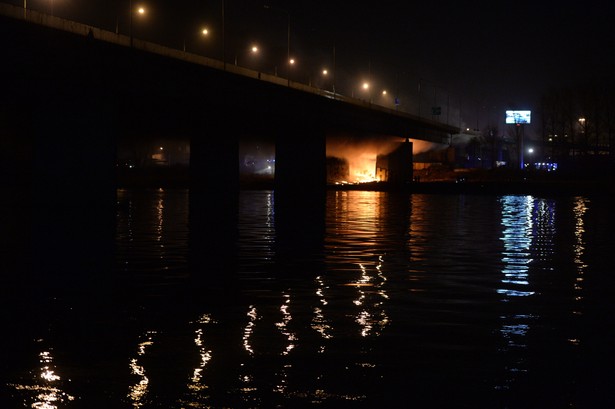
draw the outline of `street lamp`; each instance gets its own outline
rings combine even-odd
[[[250,48],[250,53],[254,55],[258,54],[259,50],[258,46],[256,45],[252,45]],[[238,56],[236,51],[235,56],[234,63],[236,67],[238,64]]]
[[[384,88],[381,92],[380,100],[382,106],[389,107],[392,105],[391,102],[388,91],[385,89]]]
[[[133,45],[133,36],[132,32],[133,18],[133,14],[135,10],[133,10],[132,0],[129,0],[129,30],[130,46],[132,49]],[[136,11],[139,15],[143,15],[146,13],[146,9],[142,6],[140,6],[136,9]],[[119,31],[119,24],[120,23],[116,22],[116,35]]]
[[[367,94],[368,98],[368,102],[371,104],[371,88],[369,82],[365,81],[365,83],[364,81],[361,87]]]
[[[204,28],[201,28],[200,32],[203,37],[208,37],[209,35],[209,29],[206,27],[202,27]],[[186,52],[186,37],[184,34],[183,45],[183,51]]]
[[[527,164],[524,165],[526,166],[530,166],[532,165],[534,149],[532,148],[528,148],[527,150],[529,161],[529,163]]]
[[[287,86],[290,86],[290,65],[295,63],[293,59],[291,63],[290,52],[290,25],[291,27],[290,20],[290,14],[288,11],[281,9],[272,7],[269,5],[264,5],[264,8],[278,11],[286,14],[287,18],[287,60],[286,58],[287,64]]]

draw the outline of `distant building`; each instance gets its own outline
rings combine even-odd
[[[330,156],[326,158],[327,176],[327,183],[332,184],[344,181],[348,181],[350,174],[350,168],[349,163],[346,159]]]
[[[377,156],[376,161],[376,176],[379,181],[387,182],[395,184],[404,184],[412,181],[413,175],[413,157],[412,153],[413,145],[407,138],[403,143],[389,154],[382,154]]]

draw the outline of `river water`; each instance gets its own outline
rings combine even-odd
[[[614,249],[612,205],[607,197],[455,194],[413,194],[361,191],[327,191],[321,220],[278,219],[275,192],[267,190],[240,191],[236,226],[226,226],[232,234],[209,237],[215,252],[193,248],[196,227],[190,215],[190,191],[181,189],[123,190],[119,191],[113,255],[83,270],[104,269],[99,289],[86,291],[4,291],[2,305],[1,408],[615,408],[615,318],[613,253]]]

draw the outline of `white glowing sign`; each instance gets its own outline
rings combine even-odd
[[[531,120],[531,110],[506,110],[505,123],[508,124],[529,124]]]

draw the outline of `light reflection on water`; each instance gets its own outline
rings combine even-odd
[[[226,272],[193,270],[190,257],[189,193],[182,190],[123,191],[119,192],[115,281],[121,290],[117,299],[93,316],[82,302],[68,298],[50,298],[48,315],[34,320],[19,308],[9,322],[29,327],[22,339],[23,352],[7,364],[6,382],[14,407],[72,408],[81,407],[147,408],[396,407],[399,399],[419,407],[464,407],[487,408],[564,407],[608,401],[612,396],[576,376],[578,369],[598,364],[600,358],[582,347],[597,342],[587,328],[597,323],[586,318],[587,276],[596,277],[608,238],[599,224],[602,217],[591,199],[506,196],[411,195],[376,192],[344,191],[328,192],[324,238],[300,230],[300,241],[322,242],[322,248],[300,262],[280,253],[274,193],[266,190],[240,194],[235,278],[229,288],[194,288],[194,274],[230,274]],[[34,336],[63,351],[61,358],[52,356],[53,347],[38,352],[40,367],[33,379],[22,375],[31,368],[25,364],[39,345]],[[589,229],[595,230],[595,241],[601,243],[593,258],[587,256]],[[92,332],[87,343],[72,342],[79,330]],[[86,328],[50,325],[68,318]],[[98,351],[89,367],[86,350]],[[96,388],[90,383],[95,370]],[[608,300],[591,300],[604,305]]]
[[[47,350],[39,352],[39,361],[41,366],[37,371],[32,371],[33,379],[33,384],[11,385],[18,390],[32,392],[31,399],[31,408],[50,409],[56,409],[62,407],[67,403],[72,401],[76,398],[62,390],[61,382],[61,376],[56,373],[52,351]]]

